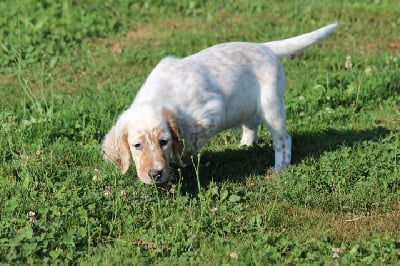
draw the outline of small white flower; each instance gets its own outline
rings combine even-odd
[[[230,253],[230,258],[234,259],[238,259],[238,255],[237,252],[234,251]]]
[[[97,169],[94,170],[95,174],[92,179],[94,181],[99,181],[100,179],[100,171]]]
[[[29,223],[34,223],[36,220],[36,216],[35,218],[36,213],[33,211],[29,211],[27,214],[27,218],[29,219]]]
[[[340,253],[343,251],[341,249],[337,247],[333,247],[332,250],[332,252],[336,253]]]
[[[35,153],[36,157],[39,158],[40,158],[40,157],[42,154],[42,150],[39,148],[38,148]]]
[[[352,65],[351,57],[350,55],[346,56],[345,67],[347,69],[348,69],[352,68],[353,64]]]
[[[332,255],[332,259],[336,259],[340,258],[340,257],[339,253],[340,255],[343,251],[339,248],[337,247],[333,247],[332,250],[332,251],[334,254]]]
[[[112,187],[110,186],[106,186],[104,193],[105,196],[110,197],[112,194],[112,190],[111,192]]]
[[[365,70],[365,74],[367,75],[371,75],[372,69],[369,65]]]
[[[213,207],[212,209],[211,207],[211,212],[215,212],[219,209],[217,207]]]

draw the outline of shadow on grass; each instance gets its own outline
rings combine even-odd
[[[267,170],[273,168],[274,158],[274,152],[271,145],[262,144],[251,147],[242,149],[230,149],[218,152],[206,151],[201,153],[199,168],[200,183],[202,188],[206,188],[212,180],[218,183],[227,181],[240,183],[244,183],[247,178],[258,175],[263,175],[267,174]],[[311,157],[318,158],[325,152],[335,151],[341,147],[352,147],[363,141],[376,141],[384,137],[389,134],[390,130],[382,127],[364,130],[347,130],[341,131],[333,129],[328,129],[318,132],[295,133],[292,135],[293,139],[292,150],[292,165],[300,164],[305,159]],[[190,194],[195,197],[198,193],[197,182],[194,166],[182,170],[182,174],[183,178],[182,183],[181,192]],[[193,164],[197,165],[197,159],[196,157]]]

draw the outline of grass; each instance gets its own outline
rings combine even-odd
[[[400,260],[400,166],[399,157],[400,99],[398,15],[400,5],[391,1],[276,1],[271,3],[242,1],[91,1],[86,3],[19,0],[0,2],[0,120],[2,125],[0,131],[0,263],[5,264],[195,264],[208,265],[231,264],[398,264]],[[143,185],[137,179],[134,167],[124,176],[115,167],[103,161],[99,151],[100,141],[122,110],[128,107],[147,75],[160,59],[167,55],[185,56],[216,43],[238,40],[263,41],[288,37],[315,29],[333,21],[339,21],[339,29],[326,41],[306,51],[302,57],[283,60],[287,75],[286,101],[289,130],[293,137],[293,165],[279,173],[272,172],[273,154],[269,132],[261,126],[258,144],[249,149],[239,149],[240,132],[232,129],[217,136],[194,158],[192,167],[177,170],[180,181],[161,188]]]

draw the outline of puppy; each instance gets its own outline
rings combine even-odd
[[[113,162],[119,166],[123,173],[127,172],[132,157],[135,162],[138,178],[146,184],[166,182],[170,177],[170,164],[173,159],[183,167],[187,158],[198,151],[211,137],[220,132],[233,127],[242,126],[243,132],[240,144],[244,146],[252,145],[257,136],[257,130],[260,123],[265,124],[272,134],[275,157],[275,170],[279,170],[290,164],[291,156],[291,138],[286,131],[284,102],[285,74],[278,58],[293,55],[329,36],[337,26],[336,22],[315,31],[287,39],[263,43],[233,42],[216,45],[182,59],[167,56],[153,70],[137,94],[131,106],[121,114],[116,123],[105,137],[102,144],[102,149],[105,159]]]

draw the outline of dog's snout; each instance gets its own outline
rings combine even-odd
[[[161,178],[162,176],[162,174],[163,170],[152,169],[150,170],[149,170],[148,174],[152,179],[157,180]]]

